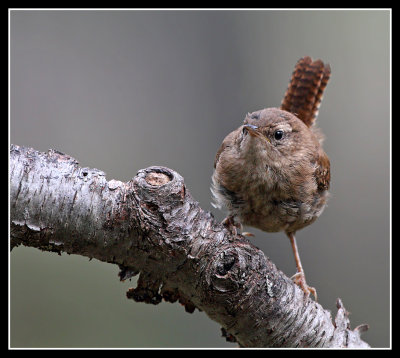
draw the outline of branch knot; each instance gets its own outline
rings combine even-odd
[[[169,168],[158,166],[153,166],[139,171],[133,180],[134,187],[138,197],[147,203],[153,203],[157,202],[158,206],[165,206],[172,207],[180,205],[184,202],[186,191],[183,178],[177,173]]]

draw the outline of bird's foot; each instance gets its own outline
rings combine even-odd
[[[242,226],[240,223],[236,222],[235,221],[233,216],[228,216],[222,221],[222,225],[224,225],[232,234],[236,236],[237,235],[239,230],[241,230]]]
[[[239,233],[242,229],[242,224],[238,222],[236,222],[232,216],[227,216],[222,222],[223,225],[235,236],[239,234]],[[248,232],[242,232],[241,235],[245,237],[252,237],[256,236],[252,233]]]
[[[291,277],[292,280],[306,293],[307,297],[311,294],[310,293],[314,296],[315,301],[317,301],[317,293],[315,288],[307,285],[305,278],[305,275],[303,271],[299,272],[298,272]]]

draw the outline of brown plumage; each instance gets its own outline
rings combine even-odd
[[[297,63],[293,72],[291,80],[281,104],[280,108],[294,114],[300,119],[309,127],[313,125],[317,117],[320,104],[322,100],[323,94],[329,80],[331,72],[329,64],[325,65],[320,59],[314,61],[308,56],[307,56],[300,59]]]
[[[330,182],[330,166],[329,159],[322,148],[322,135],[314,125],[320,103],[330,75],[330,67],[319,60],[314,61],[309,57],[304,57],[298,61],[280,108],[268,108],[250,113],[245,117],[244,124],[226,136],[216,155],[212,180],[212,191],[216,207],[228,209],[228,215],[223,223],[234,232],[243,225],[249,225],[268,232],[284,231],[290,239],[298,271],[293,278],[307,294],[312,293],[316,299],[316,290],[307,285],[301,264],[294,235],[296,231],[308,226],[318,218],[326,204]]]

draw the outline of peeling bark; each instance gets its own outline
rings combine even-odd
[[[339,298],[337,302],[338,311],[334,322],[329,311],[304,295],[303,291],[288,278],[256,247],[245,237],[231,233],[215,220],[210,212],[202,210],[185,186],[183,178],[173,170],[163,167],[150,167],[139,171],[133,179],[125,183],[117,180],[106,181],[105,173],[97,169],[81,168],[74,158],[54,150],[44,153],[12,144],[10,152],[10,217],[11,249],[21,244],[43,250],[77,254],[119,265],[121,281],[139,274],[138,285],[127,292],[127,298],[157,305],[162,299],[169,302],[179,301],[189,313],[197,309],[203,311],[212,319],[220,324],[227,340],[235,341],[242,347],[343,347],[364,348],[369,347],[359,336],[368,327],[364,324],[351,331],[347,312]]]

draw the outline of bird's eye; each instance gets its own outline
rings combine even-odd
[[[281,140],[283,137],[284,132],[281,130],[276,130],[274,133],[274,138],[277,140]]]

